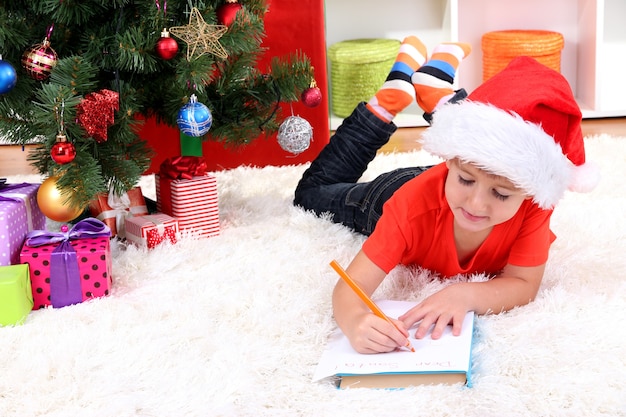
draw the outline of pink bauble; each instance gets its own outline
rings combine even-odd
[[[302,103],[308,107],[316,107],[321,103],[322,99],[322,94],[321,90],[317,87],[311,87],[303,91],[301,98]]]

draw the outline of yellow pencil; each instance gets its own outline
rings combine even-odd
[[[352,289],[370,309],[375,315],[385,320],[396,327],[400,332],[400,330],[395,324],[374,302],[356,283],[338,263],[335,259],[329,264],[339,275]],[[407,338],[407,344],[404,346],[412,352],[416,352],[414,348]]]

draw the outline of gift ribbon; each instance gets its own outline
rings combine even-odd
[[[158,181],[157,186],[157,210],[171,216],[173,214],[171,201],[172,197],[172,193],[171,186],[172,179],[165,177],[161,175],[157,175],[156,180]]]
[[[165,223],[157,216],[149,215],[145,215],[144,218],[145,219],[153,223],[156,227],[156,231],[160,238],[165,232]]]
[[[160,167],[160,176],[172,179],[191,179],[195,176],[202,176],[206,174],[207,168],[206,162],[203,157],[193,156],[180,156],[176,157],[172,157],[165,160]]]
[[[69,231],[53,232],[42,230],[37,230],[29,232],[26,237],[25,246],[36,247],[60,242],[60,244],[52,251],[50,265],[50,294],[52,307],[58,308],[82,302],[82,294],[77,254],[70,242],[74,240],[89,238],[111,237],[111,229],[98,219],[92,218],[87,218],[76,223]]]
[[[202,151],[203,142],[202,137],[193,137],[180,132],[179,136],[181,151],[181,155],[186,156],[195,156],[202,157],[203,154]]]
[[[32,185],[33,184],[25,183],[8,185],[3,182],[0,185],[0,201],[16,202],[20,203],[23,202],[26,210],[28,232],[33,230],[32,208],[30,202],[29,195],[20,193],[12,192],[6,192],[8,191],[12,191]]]
[[[144,239],[146,244],[149,248],[149,240],[152,231],[152,237],[156,233],[155,243],[157,244],[162,242],[167,238],[166,233],[166,226],[164,221],[157,216],[151,215],[145,215],[143,218],[153,223],[156,227],[156,229],[152,229],[147,231]]]
[[[107,203],[111,210],[106,210],[100,213],[97,217],[98,220],[105,220],[111,218],[115,218],[116,232],[119,237],[125,237],[125,219],[130,216],[140,214],[144,214],[148,212],[146,205],[134,206],[131,207],[131,202],[127,192],[117,196],[112,190],[108,194],[107,199]]]

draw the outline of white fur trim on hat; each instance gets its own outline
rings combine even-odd
[[[600,171],[600,167],[596,164],[587,160],[584,164],[578,166],[574,166],[573,176],[568,189],[575,192],[590,192],[597,186],[601,178]]]
[[[421,141],[424,149],[432,154],[445,159],[457,158],[464,162],[470,163],[493,174],[505,177],[518,187],[526,192],[541,208],[548,209],[553,207],[574,182],[575,167],[565,155],[559,145],[537,125],[524,120],[517,114],[503,110],[491,105],[467,100],[456,104],[449,104],[439,107],[433,116],[432,125],[423,133]]]

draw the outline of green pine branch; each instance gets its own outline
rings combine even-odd
[[[0,0],[0,51],[2,58],[14,66],[18,74],[18,84],[9,92],[0,96],[0,136],[13,143],[22,144],[35,140],[38,145],[28,160],[44,175],[62,175],[58,183],[73,205],[84,208],[95,194],[111,189],[122,192],[132,188],[149,165],[153,151],[137,135],[141,116],[156,117],[159,121],[175,127],[178,112],[194,93],[200,102],[208,106],[213,115],[213,127],[203,139],[223,142],[227,146],[244,146],[263,133],[267,135],[276,132],[283,118],[279,104],[298,101],[302,91],[308,87],[314,75],[308,58],[298,50],[286,57],[274,57],[267,68],[258,68],[258,61],[268,52],[261,46],[265,37],[264,18],[269,6],[265,0],[240,0],[243,9],[219,41],[229,56],[224,60],[208,52],[187,61],[187,44],[173,36],[179,46],[179,53],[171,60],[163,60],[154,52],[163,28],[188,25],[192,4],[199,8],[207,24],[217,24],[216,10],[224,0],[168,0],[165,14],[165,1],[143,0]],[[115,112],[115,122],[107,130],[108,140],[99,144],[76,120],[77,108],[87,95],[103,89],[113,90],[119,94],[119,110]],[[51,27],[50,44],[58,55],[58,62],[47,81],[36,81],[27,75],[21,63],[22,54],[45,39]],[[54,163],[49,154],[61,129],[78,150],[75,160],[65,165]]]

